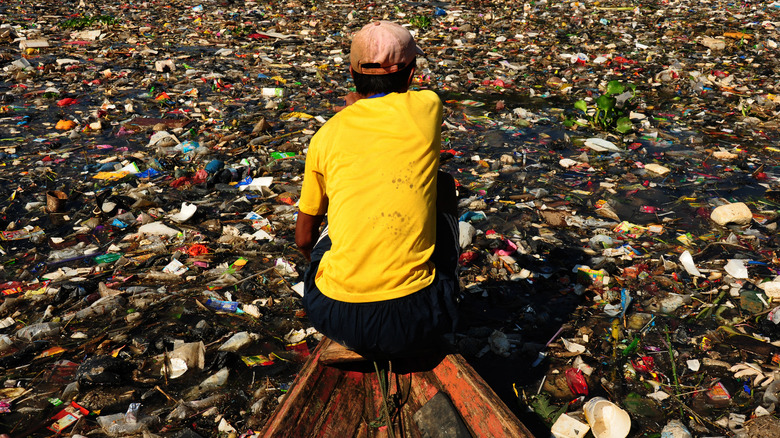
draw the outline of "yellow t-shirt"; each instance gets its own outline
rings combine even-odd
[[[332,247],[321,260],[315,282],[322,293],[332,299],[347,302],[373,302],[403,297],[426,287],[434,280],[435,268],[429,261],[434,249],[436,230],[435,217],[436,183],[441,141],[442,103],[433,91],[408,91],[370,99],[362,99],[339,112],[324,125],[310,141],[299,208],[301,212],[311,215],[328,214],[328,224]]]

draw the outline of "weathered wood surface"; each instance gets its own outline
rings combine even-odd
[[[327,339],[323,339],[301,370],[289,391],[262,431],[261,436],[271,438],[316,438],[337,437],[390,438],[386,427],[377,427],[375,422],[382,419],[382,396],[372,362],[356,358],[354,353]],[[439,391],[449,396],[473,437],[529,437],[533,436],[484,381],[460,355],[451,354],[419,370],[394,369],[390,379],[390,391],[399,402],[399,411],[394,417],[395,438],[422,438],[412,416]],[[323,356],[331,363],[338,363],[344,366],[328,366],[323,363]]]
[[[319,362],[324,365],[333,365],[343,363],[357,362],[366,360],[363,356],[353,351],[348,349],[342,345],[331,341],[326,349],[320,352]]]

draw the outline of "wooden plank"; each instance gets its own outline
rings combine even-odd
[[[310,357],[304,365],[284,398],[262,430],[260,436],[270,438],[284,436],[291,436],[284,433],[289,433],[289,427],[293,421],[299,420],[301,411],[304,409],[303,403],[309,399],[309,395],[307,392],[319,379],[324,370],[318,363],[319,351],[327,346],[330,340],[324,339]]]
[[[320,362],[324,365],[331,365],[336,364],[363,361],[367,360],[363,356],[351,350],[336,342],[331,341],[327,348],[323,350],[320,356]]]
[[[395,392],[397,395],[399,402],[402,406],[414,401],[410,398],[411,393],[412,379],[413,374],[394,374],[395,386]]]
[[[410,399],[420,406],[424,405],[429,400],[437,393],[444,390],[443,386],[441,385],[437,376],[433,371],[413,373],[410,388]]]
[[[404,438],[422,438],[422,435],[418,429],[416,423],[413,418],[414,413],[418,411],[422,406],[419,398],[413,396],[413,388],[417,379],[417,374],[405,374],[399,376],[399,391],[401,398],[402,405],[400,415],[400,421],[403,433],[400,435]]]
[[[446,357],[433,371],[442,386],[476,437],[534,437],[487,384],[465,360],[462,356],[453,354]]]
[[[327,404],[320,414],[320,419],[314,427],[314,432],[310,435],[312,438],[349,437],[355,436],[362,421],[362,412],[363,400],[366,396],[363,385],[363,373],[351,371],[341,373],[340,385],[334,390]],[[302,437],[306,435],[297,435]]]
[[[419,407],[412,407],[409,403],[402,406],[400,414],[400,430],[398,435],[403,438],[416,438],[421,437],[413,417],[414,413]]]
[[[383,417],[381,392],[375,372],[348,371],[320,364],[321,354],[332,344],[328,338],[323,340],[301,370],[287,395],[270,419],[261,433],[262,437],[332,437],[389,438],[387,428],[374,428],[368,423]],[[422,438],[412,416],[440,390],[448,395],[475,437],[529,437],[533,436],[484,381],[460,355],[449,355],[432,370],[391,376],[391,391],[398,393],[401,403],[400,419],[395,424],[396,438]]]
[[[287,427],[283,430],[279,436],[287,436],[293,438],[307,437],[311,436],[317,432],[318,419],[328,415],[327,407],[339,387],[343,385],[343,376],[332,369],[322,367],[323,369],[319,379],[311,386],[308,385],[303,394],[302,408],[297,412],[295,417],[290,419]]]

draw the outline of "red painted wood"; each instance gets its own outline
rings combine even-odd
[[[284,430],[288,437],[294,438],[308,436],[313,424],[316,424],[320,418],[328,418],[327,406],[334,390],[342,385],[342,376],[338,373],[334,373],[327,369],[323,369],[318,380],[311,385],[307,384],[306,387],[310,389],[301,393],[305,397],[297,412],[291,413],[293,416],[288,419],[288,426]]]
[[[363,373],[353,372],[345,372],[339,386],[334,390],[322,412],[321,421],[315,425],[312,437],[320,438],[341,437],[352,437],[356,434],[362,421],[363,405],[363,400],[366,396],[362,383],[364,377]]]
[[[382,396],[375,372],[360,373],[323,365],[319,362],[320,352],[328,347],[330,340],[324,339],[305,364],[286,396],[261,433],[261,437],[272,438],[338,437],[389,438],[386,429],[372,428],[369,423],[382,416]],[[448,355],[432,370],[392,376],[391,393],[399,392],[402,403],[400,420],[396,422],[396,438],[422,438],[412,418],[414,413],[440,390],[448,395],[459,412],[475,438],[488,437],[511,437],[516,438],[533,436],[483,380],[460,355]]]
[[[533,436],[508,408],[488,385],[460,355],[450,355],[433,370],[444,390],[449,396],[466,423],[477,437],[529,437]]]

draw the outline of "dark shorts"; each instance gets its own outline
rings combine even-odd
[[[436,274],[432,284],[410,295],[390,300],[365,303],[351,303],[334,300],[321,293],[314,280],[322,255],[331,248],[331,241],[327,233],[327,226],[312,252],[312,262],[304,276],[304,292],[303,305],[311,323],[317,330],[330,338],[367,357],[377,359],[413,355],[442,344],[442,335],[454,331],[457,321],[457,304],[460,296],[457,269],[459,250],[457,217],[439,212],[437,216],[437,234],[436,245],[431,260],[436,267]]]

